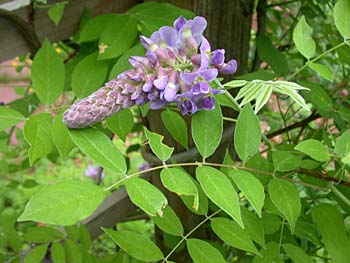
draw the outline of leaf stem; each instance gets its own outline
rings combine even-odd
[[[220,209],[216,211],[209,216],[205,216],[207,217],[203,220],[190,231],[184,236],[182,238],[174,247],[163,260],[163,263],[166,262],[168,262],[169,257],[172,255],[181,244],[183,241],[187,240],[188,237],[193,233],[206,222],[216,215],[222,211],[221,209]]]
[[[347,205],[350,207],[350,200],[345,196],[344,196],[342,192],[341,192],[335,187],[333,182],[328,183],[329,187],[334,194],[339,198]]]
[[[350,40],[347,40],[327,50],[318,56],[309,61],[310,62],[312,63],[322,58],[326,55],[343,46],[346,45],[350,44]],[[293,78],[298,74],[308,67],[307,63],[306,65],[305,63],[303,66],[296,71],[290,76],[286,79],[289,80]]]

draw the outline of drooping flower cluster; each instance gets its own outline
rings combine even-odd
[[[210,82],[217,78],[218,73],[231,74],[237,70],[237,64],[234,59],[225,64],[225,49],[219,49],[212,51],[209,42],[203,35],[207,22],[203,17],[196,17],[192,20],[187,20],[180,16],[174,23],[174,27],[166,26],[162,27],[148,38],[143,36],[140,37],[141,42],[147,51],[145,57],[134,56],[129,59],[132,69],[119,74],[118,77],[108,82],[96,92],[72,105],[64,114],[63,121],[71,128],[82,128],[102,120],[124,108],[128,108],[135,104],[142,105],[149,101],[151,109],[158,109],[175,102],[183,114],[193,114],[199,110],[210,110],[215,107],[214,95],[224,91],[210,88]]]

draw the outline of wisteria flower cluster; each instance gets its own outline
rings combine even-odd
[[[207,25],[205,18],[197,16],[192,20],[187,20],[183,17],[179,17],[174,23],[174,27],[164,26],[152,34],[150,38],[144,36],[140,37],[141,42],[147,51],[145,57],[139,56],[134,56],[128,59],[133,68],[120,74],[91,95],[75,103],[64,113],[63,120],[69,128],[82,128],[103,120],[124,108],[128,108],[136,104],[141,105],[150,102],[150,109],[159,109],[171,103],[176,103],[183,114],[193,114],[199,110],[212,110],[215,106],[214,95],[224,91],[211,88],[210,82],[217,78],[219,72],[225,74],[233,74],[237,68],[237,60],[231,60],[225,64],[225,49],[211,50],[210,42],[202,35]]]

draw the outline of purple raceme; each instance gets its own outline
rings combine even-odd
[[[128,108],[134,105],[142,105],[150,101],[150,109],[159,109],[171,103],[176,103],[183,114],[193,114],[199,110],[212,110],[215,106],[214,95],[224,91],[211,88],[210,83],[217,78],[218,73],[229,74],[235,73],[237,66],[236,60],[231,60],[225,64],[225,50],[219,49],[212,51],[209,42],[203,35],[208,22],[202,17],[196,17],[192,20],[187,20],[183,17],[179,17],[174,23],[174,27],[164,26],[152,34],[150,38],[142,36],[140,38],[142,44],[146,50],[146,57],[134,56],[129,59],[132,69],[119,74],[118,77],[108,82],[101,88],[89,96],[75,103],[64,113],[63,120],[69,128],[82,128],[103,120],[124,108]]]

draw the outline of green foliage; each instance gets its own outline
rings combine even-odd
[[[150,105],[124,109],[100,124],[80,130],[69,130],[62,121],[63,112],[74,100],[84,98],[130,67],[130,56],[145,56],[145,50],[138,40],[140,35],[149,36],[160,27],[170,25],[181,15],[193,19],[194,13],[165,3],[149,2],[134,6],[125,13],[97,15],[93,18],[85,11],[78,31],[68,40],[51,43],[45,38],[31,65],[29,55],[18,58],[19,67],[27,67],[31,73],[31,82],[26,89],[16,88],[18,99],[0,108],[0,262],[36,262],[101,263],[177,262],[280,262],[321,263],[326,262],[345,263],[349,259],[350,167],[350,136],[349,65],[350,61],[349,0],[317,1],[266,1],[263,34],[255,36],[255,22],[249,37],[248,31],[239,35],[240,39],[251,38],[247,67],[243,68],[246,54],[237,57],[239,70],[247,74],[215,79],[211,84],[212,88],[224,89],[223,93],[215,95],[215,109],[197,112],[191,116],[181,116],[171,104],[149,116]],[[60,28],[67,2],[48,4],[44,0],[33,1],[34,9],[45,8],[52,22]],[[126,211],[118,205],[128,202],[124,191],[138,210]],[[103,224],[105,233],[96,238],[90,218],[99,230]],[[143,156],[151,168],[137,170]],[[183,61],[183,67],[189,70],[194,65],[189,61]],[[106,206],[113,208],[112,214],[100,210]],[[105,201],[107,192],[119,191]],[[214,31],[207,31],[210,41],[215,36]],[[236,54],[241,54],[243,49],[232,48]],[[216,32],[231,32],[225,28]],[[228,132],[234,127],[234,136]]]

